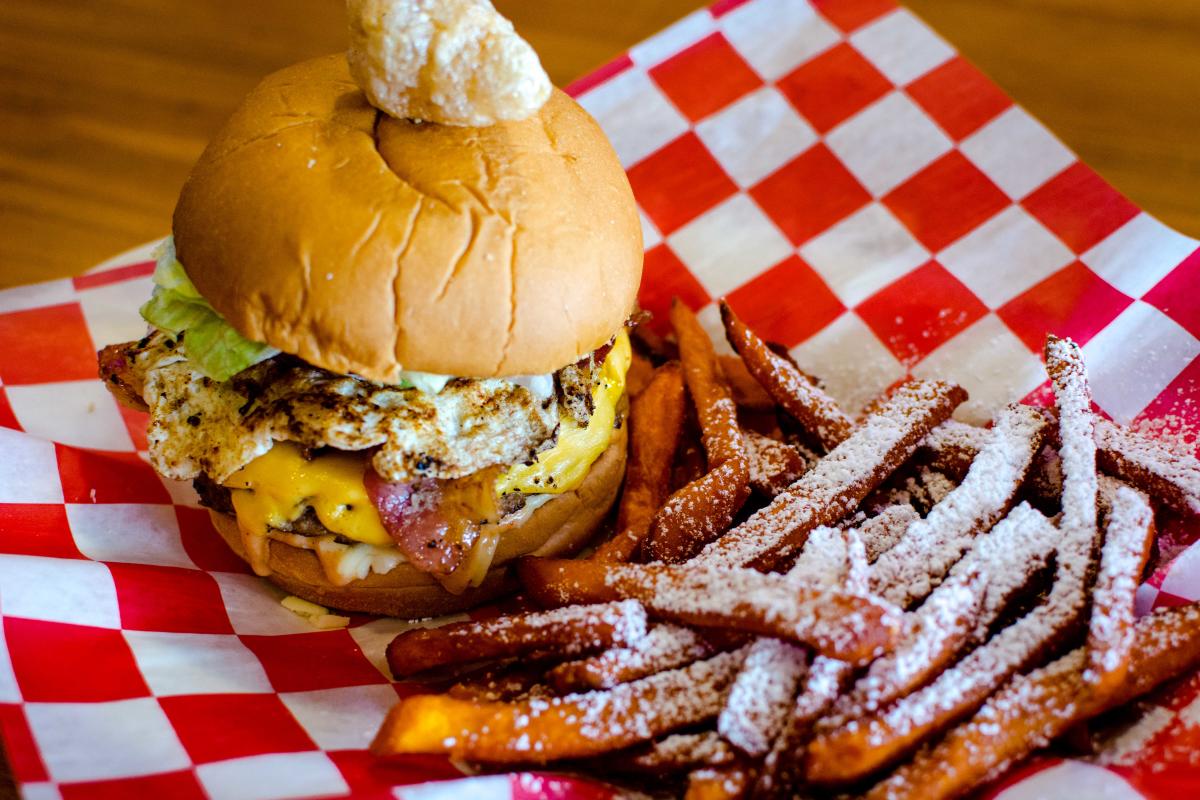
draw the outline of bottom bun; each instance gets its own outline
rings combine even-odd
[[[571,556],[585,546],[616,500],[624,472],[628,427],[624,425],[613,434],[612,442],[593,465],[583,483],[577,489],[560,494],[527,514],[519,513],[500,523],[501,536],[493,562],[482,584],[455,595],[445,590],[434,578],[405,562],[385,574],[374,574],[338,587],[328,580],[315,552],[274,540],[269,541],[268,579],[292,594],[327,607],[347,611],[416,619],[464,611],[516,590],[516,581],[509,564],[519,556]],[[245,558],[240,530],[234,516],[209,510],[215,527],[237,556]]]

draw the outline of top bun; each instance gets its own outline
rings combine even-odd
[[[393,119],[374,109],[351,78],[344,55],[303,62],[269,76],[251,92],[209,144],[183,187],[173,222],[177,255],[197,289],[238,332],[329,370],[389,383],[403,369],[466,377],[499,377],[552,372],[606,343],[633,310],[641,274],[642,242],[637,209],[625,174],[597,122],[558,89],[533,118],[481,128],[452,127]]]

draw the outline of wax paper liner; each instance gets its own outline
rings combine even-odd
[[[1098,406],[1113,418],[1177,435],[1200,419],[1195,403],[1200,360],[1200,253],[1195,242],[1139,211],[910,13],[885,0],[724,2],[692,14],[570,88],[605,128],[628,171],[643,213],[647,257],[642,304],[659,313],[678,294],[716,331],[713,299],[725,294],[752,327],[792,348],[796,358],[853,408],[907,373],[956,379],[972,393],[960,415],[978,421],[1004,402],[1045,393],[1039,349],[1047,329],[1083,343]],[[144,333],[135,310],[150,291],[147,247],[81,277],[0,292],[0,725],[15,779],[27,798],[165,797],[280,798],[318,795],[417,798],[608,797],[610,789],[576,779],[526,773],[436,783],[461,774],[441,758],[420,758],[383,766],[364,751],[386,709],[412,687],[390,684],[383,671],[382,648],[403,623],[357,618],[350,629],[319,633],[278,604],[279,594],[228,554],[187,487],[160,480],[145,463],[144,417],[118,408],[95,375],[95,348]],[[1192,678],[1153,698],[1102,758],[1035,761],[996,789],[1006,797],[1178,797],[1199,795],[1200,680]],[[1194,528],[1164,532],[1165,563],[1139,593],[1139,610],[1200,598],[1200,546],[1188,547]]]

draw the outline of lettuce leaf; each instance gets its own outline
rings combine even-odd
[[[141,316],[154,327],[174,335],[183,335],[183,348],[188,358],[201,373],[217,381],[224,381],[246,368],[278,354],[278,350],[265,344],[246,339],[221,318],[195,288],[176,256],[173,239],[168,238],[156,254],[157,262],[153,278],[155,288],[151,298],[140,309]]]

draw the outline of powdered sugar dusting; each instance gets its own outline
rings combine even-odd
[[[765,496],[773,498],[797,480],[808,469],[808,462],[797,448],[789,444],[775,440],[752,431],[745,431],[744,438],[749,465],[749,475],[750,485]]]
[[[718,718],[718,730],[724,738],[750,756],[760,756],[765,754],[783,727],[793,699],[806,667],[805,652],[794,646],[776,639],[760,638],[751,645],[741,670],[734,682],[725,707]]]
[[[909,527],[920,518],[920,514],[911,505],[898,504],[886,507],[877,514],[861,523],[855,530],[865,546],[865,552],[868,563],[874,564],[881,555],[894,547],[905,535]]]
[[[592,688],[608,688],[630,680],[681,666],[711,653],[713,649],[701,636],[690,628],[667,624],[652,625],[644,638],[633,647],[617,647],[588,658],[560,665],[550,672],[548,677],[554,685],[569,689],[585,686]]]
[[[916,445],[934,425],[947,418],[965,394],[959,388],[940,382],[911,381],[899,387],[886,404],[857,427],[853,433],[786,491],[743,523],[707,546],[694,561],[699,564],[716,567],[742,566],[780,557],[803,542],[804,537],[816,526],[832,524],[853,510],[869,492],[910,456]]]
[[[1200,514],[1200,461],[1190,452],[1172,447],[1161,441],[1123,429],[1105,420],[1099,420],[1096,425],[1095,438],[1100,450],[1099,459],[1105,470],[1145,487],[1159,499],[1184,513]]]
[[[1098,745],[1095,759],[1098,763],[1106,765],[1128,765],[1134,763],[1137,756],[1153,738],[1177,720],[1175,711],[1159,706],[1155,706],[1144,710],[1135,721]]]
[[[605,571],[607,585],[623,595],[634,597],[658,614],[693,624],[722,625],[811,646],[823,653],[856,660],[864,658],[876,648],[888,644],[899,623],[899,610],[874,598],[837,591],[803,590],[786,576],[741,568],[719,569],[688,566],[684,567],[648,566],[644,567],[612,566]]]
[[[1153,512],[1144,494],[1111,478],[1101,480],[1103,498],[1107,509],[1106,537],[1101,553],[1101,560],[1093,591],[1093,607],[1087,639],[1088,666],[1084,673],[1085,682],[1092,685],[1109,683],[1119,680],[1128,661],[1133,640],[1134,602],[1139,577],[1149,553],[1153,531]]]
[[[733,749],[714,730],[698,733],[673,734],[651,744],[645,753],[640,753],[633,758],[633,763],[640,768],[655,771],[674,771],[700,765],[719,766],[732,762],[735,756]]]
[[[872,571],[872,589],[891,602],[904,606],[929,593],[967,549],[975,535],[992,527],[1008,509],[1041,444],[1047,425],[1045,418],[1034,409],[1013,404],[1001,412],[989,434],[989,440],[973,463],[962,483],[930,511],[927,517],[912,524],[903,540],[879,558]]]

